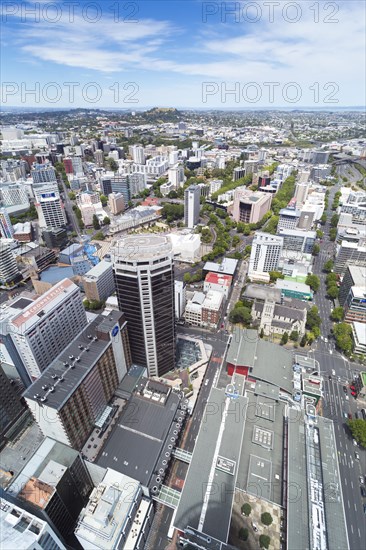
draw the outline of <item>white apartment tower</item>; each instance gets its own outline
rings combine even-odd
[[[56,228],[65,226],[67,222],[66,216],[60,196],[57,183],[49,183],[47,184],[33,185],[33,189],[35,196],[36,203],[35,204],[37,211],[39,220],[39,224],[41,228],[51,227]]]
[[[145,164],[145,158],[144,147],[138,145],[134,145],[133,147],[132,145],[132,156],[135,163],[140,164]]]
[[[188,228],[192,228],[198,223],[200,210],[200,196],[201,192],[200,187],[192,185],[185,190],[185,199],[184,208],[185,224]]]
[[[308,193],[309,187],[307,183],[303,183],[299,182],[296,185],[294,196],[296,200],[296,205],[298,206],[304,204],[306,200]]]
[[[277,269],[283,246],[283,238],[277,235],[273,235],[261,232],[257,232],[253,240],[249,264],[248,276],[250,277],[257,273],[268,273]]]
[[[87,318],[83,305],[80,290],[70,279],[64,279],[29,305],[20,313],[12,318],[10,325],[11,337],[29,375],[33,380],[39,377],[41,373],[67,346],[87,324]]]

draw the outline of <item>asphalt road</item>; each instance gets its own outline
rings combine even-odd
[[[346,424],[348,414],[354,415],[357,409],[357,401],[352,397],[348,388],[357,372],[361,369],[360,365],[351,363],[336,350],[334,340],[329,336],[332,325],[330,314],[334,306],[333,301],[326,298],[325,274],[321,271],[325,261],[334,257],[335,249],[334,243],[329,241],[329,220],[332,214],[331,207],[334,195],[340,186],[338,185],[331,189],[329,199],[329,208],[327,212],[327,222],[323,228],[324,234],[320,255],[314,259],[313,273],[320,277],[321,286],[314,298],[322,320],[321,331],[321,336],[313,346],[311,354],[319,361],[321,373],[324,377],[324,404],[323,415],[333,420],[342,486],[344,508],[348,532],[349,545],[351,550],[363,550],[366,545],[366,516],[363,511],[363,505],[366,501],[361,495],[359,478],[366,475],[366,450],[354,446],[352,438]],[[360,460],[356,460],[355,451],[359,454]],[[347,387],[346,393],[343,389],[343,385]],[[331,371],[335,372],[334,377]]]

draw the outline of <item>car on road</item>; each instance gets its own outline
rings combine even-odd
[[[364,504],[363,507],[363,513],[366,514],[366,504]]]
[[[345,395],[345,399],[348,400],[349,400],[349,396],[347,395]]]
[[[352,419],[352,414],[350,413],[348,413],[348,418],[351,419]]]
[[[209,379],[206,379],[205,384],[203,385],[207,386],[209,382]]]
[[[328,343],[328,339],[326,338],[324,338],[324,342],[327,343]]]
[[[331,370],[333,371],[331,371],[333,376],[335,376],[335,374],[336,374],[334,369]]]
[[[343,386],[343,390],[346,395],[347,393],[347,387],[345,386]]]
[[[359,480],[361,484],[364,484],[364,480],[363,476],[359,476]]]
[[[254,523],[252,523],[252,527],[255,532],[258,532],[258,528],[256,524]]]
[[[361,485],[360,489],[362,497],[364,497],[365,499],[366,495],[366,489],[362,486]]]
[[[360,460],[360,456],[359,456],[358,452],[355,451],[354,453],[355,459],[359,461]],[[363,479],[360,477],[360,484],[361,483],[363,483]],[[361,480],[362,479],[362,482]]]
[[[344,419],[345,417],[347,420],[348,416],[347,412],[343,412]]]

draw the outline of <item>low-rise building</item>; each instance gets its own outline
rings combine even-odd
[[[220,274],[212,272],[210,272],[205,276],[204,288],[204,292],[209,292],[210,290],[222,292],[227,300],[229,293],[231,286],[233,278],[229,275]]]
[[[286,332],[289,336],[292,331],[298,332],[300,338],[305,333],[306,315],[307,309],[306,304],[302,301],[302,308],[297,308],[286,305],[278,304],[271,300],[267,300],[263,302],[254,301],[251,312],[253,320],[259,323],[258,329],[263,330],[265,335],[276,334],[282,335]]]
[[[117,548],[129,550],[139,550],[144,548],[154,515],[152,501],[143,497],[141,485],[137,480],[107,467],[106,472],[98,486],[92,491],[87,506],[81,511],[75,531],[76,536],[83,549],[113,550]]]
[[[85,293],[88,300],[105,301],[109,296],[115,292],[115,285],[112,264],[104,260],[103,260],[86,273],[83,277],[83,284]]]
[[[301,300],[313,300],[313,294],[311,290],[310,286],[303,283],[299,283],[287,280],[279,279],[276,282],[276,287],[280,289],[283,296],[300,299]]]

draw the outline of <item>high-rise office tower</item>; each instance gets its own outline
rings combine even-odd
[[[185,199],[184,208],[185,224],[188,228],[192,228],[198,223],[200,210],[200,196],[201,194],[200,187],[194,185],[190,185],[185,191]]]
[[[9,239],[13,238],[14,232],[14,230],[10,220],[10,218],[5,208],[0,208],[0,236],[4,238],[9,238]]]
[[[39,221],[40,228],[45,228],[49,226],[57,228],[65,226],[67,222],[65,213],[58,189],[57,183],[45,183],[47,184],[33,185],[33,189],[35,196],[36,203],[35,204],[37,210]]]
[[[13,282],[21,280],[21,275],[19,270],[17,264],[16,260],[8,244],[0,239],[0,284],[4,285],[13,283]]]
[[[124,312],[128,323],[128,329],[132,358],[134,363],[147,367],[150,376],[161,376],[175,367],[175,350],[176,342],[174,316],[174,278],[173,255],[170,240],[165,236],[139,236],[135,235],[119,239],[114,242],[111,251],[119,309]]]
[[[80,290],[69,278],[58,283],[32,303],[25,307],[23,311],[12,318],[11,323],[11,337],[30,377],[34,379],[38,378],[40,374],[65,348],[87,324],[86,314],[82,302]]]

